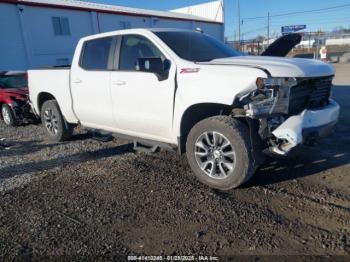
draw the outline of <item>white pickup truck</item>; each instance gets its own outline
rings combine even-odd
[[[106,131],[148,146],[156,146],[176,149],[181,153],[186,152],[189,163],[198,179],[211,187],[226,190],[239,186],[250,178],[262,161],[264,150],[285,156],[299,145],[309,143],[330,133],[336,124],[339,113],[339,105],[330,98],[334,70],[329,64],[313,60],[257,56],[245,56],[203,33],[191,31],[170,29],[131,29],[100,34],[82,38],[77,45],[71,68],[29,70],[29,81],[30,99],[35,111],[39,115],[50,139],[54,141],[61,141],[69,139],[75,126],[79,124],[88,128]]]

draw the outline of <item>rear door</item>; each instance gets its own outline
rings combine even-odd
[[[112,110],[112,102],[110,90],[110,83],[111,71],[113,68],[113,63],[116,39],[115,37],[107,37],[85,41],[83,45],[79,65],[72,67],[71,74],[71,89],[73,100],[73,105],[74,111],[81,123],[86,126],[98,128],[109,127],[113,127],[114,121]]]

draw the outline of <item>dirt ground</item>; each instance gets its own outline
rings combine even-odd
[[[269,160],[256,174],[250,182],[241,188],[224,193],[209,189],[196,180],[184,158],[172,152],[146,153],[134,153],[130,144],[121,140],[105,143],[94,141],[85,130],[78,130],[72,141],[54,144],[45,141],[43,129],[40,125],[28,125],[10,129],[0,123],[0,137],[5,137],[13,146],[8,150],[0,150],[0,258],[8,260],[15,257],[27,259],[40,257],[61,258],[66,256],[90,259],[105,257],[115,259],[127,254],[146,255],[216,255],[222,258],[234,255],[350,255],[350,65],[336,65],[337,72],[333,96],[342,106],[341,117],[335,133],[312,148],[303,149],[296,160]]]

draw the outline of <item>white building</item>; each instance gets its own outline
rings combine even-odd
[[[184,14],[193,15],[204,18],[221,23],[224,23],[224,1],[222,0],[216,0],[218,1],[213,1],[196,5],[181,8],[172,10],[170,11]]]
[[[81,37],[102,32],[128,28],[180,28],[194,30],[198,28],[220,40],[224,40],[224,27],[222,10],[216,9],[219,14],[214,18],[206,14],[213,14],[212,3],[202,7],[202,12],[194,12],[195,15],[179,10],[168,12],[148,10],[100,4],[71,0],[0,0],[0,70],[23,70],[58,65],[70,64],[76,44]]]

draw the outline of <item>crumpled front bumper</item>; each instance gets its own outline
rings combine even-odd
[[[12,103],[8,105],[11,107],[11,108],[15,118],[16,118],[16,121],[22,121],[25,119],[36,119],[38,118],[32,110],[32,108],[28,101],[16,100],[17,101],[12,101]]]
[[[298,145],[329,135],[333,131],[334,127],[338,120],[340,109],[339,105],[333,100],[330,100],[328,105],[320,109],[314,110],[305,110],[298,115],[292,116],[290,117],[272,132],[272,133],[276,138],[285,142],[280,145],[273,148],[272,149],[273,152],[282,155],[287,154],[290,150]]]

